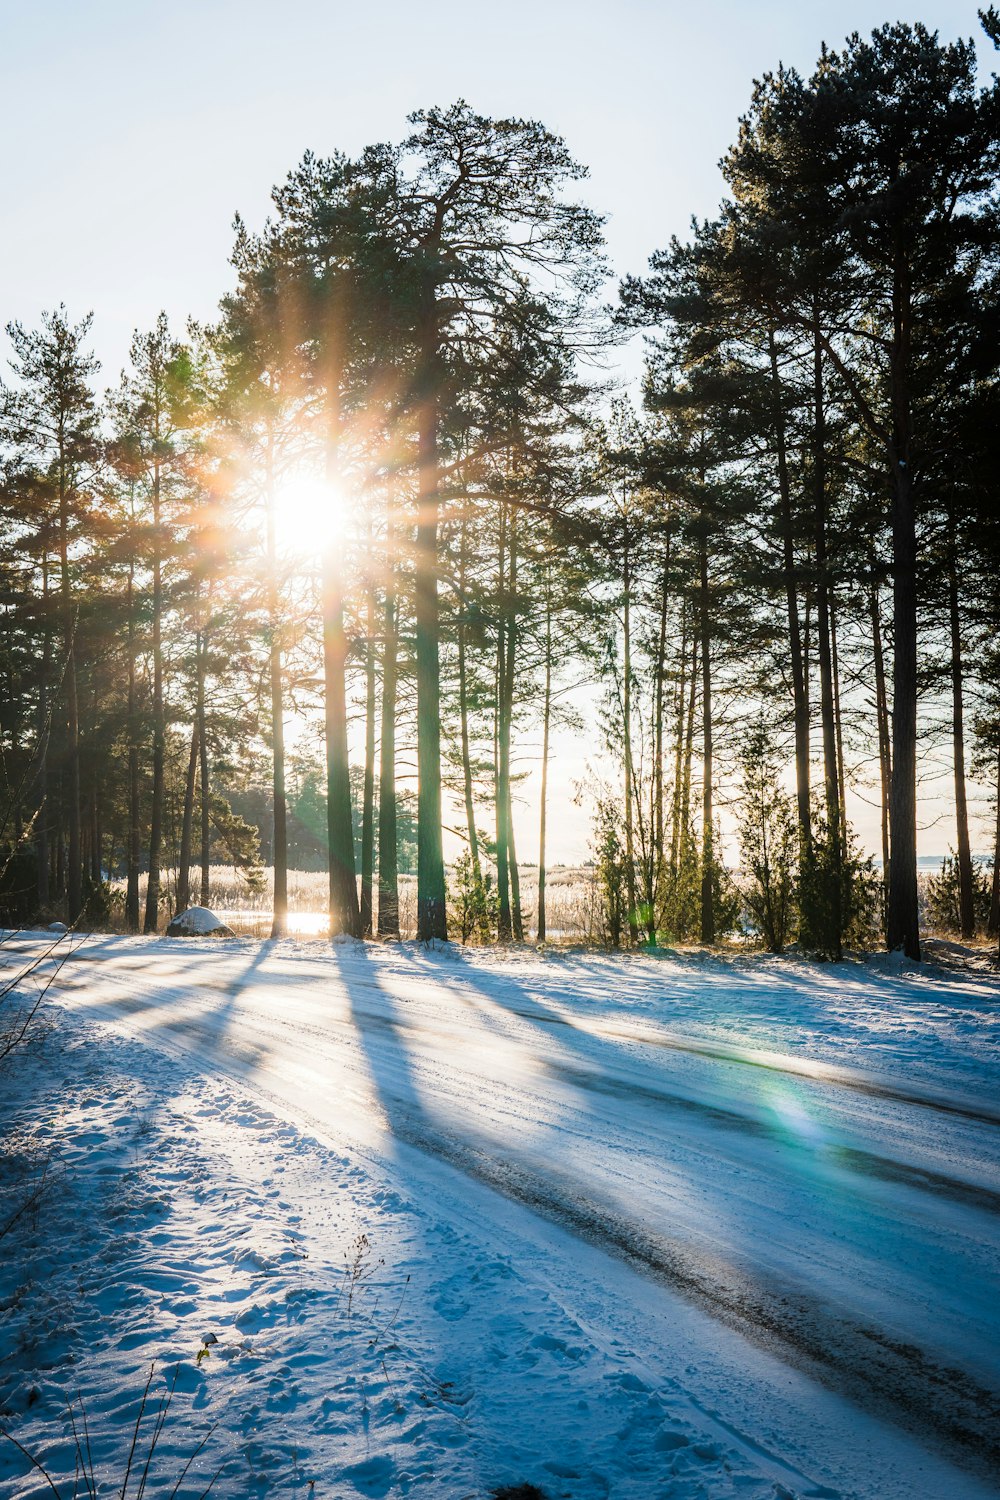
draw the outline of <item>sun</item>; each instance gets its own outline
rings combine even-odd
[[[346,529],[347,509],[342,488],[314,473],[299,473],[288,475],[275,494],[275,515],[277,531],[285,547],[298,553],[326,552],[342,538]]]

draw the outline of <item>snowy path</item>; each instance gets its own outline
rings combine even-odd
[[[413,1200],[459,1222],[482,1242],[509,1248],[595,1338],[625,1339],[656,1378],[677,1377],[708,1420],[752,1449],[795,1494],[988,1495],[990,1467],[1000,1468],[1000,1107],[996,1086],[1000,986],[985,978],[894,977],[852,965],[818,970],[782,963],[587,957],[467,958],[397,949],[103,939],[87,942],[59,977],[60,1002],[193,1062],[207,1075],[227,1074],[322,1139],[380,1164]]]

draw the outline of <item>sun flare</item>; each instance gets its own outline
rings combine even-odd
[[[347,517],[347,508],[343,491],[337,485],[314,474],[297,474],[289,477],[279,490],[275,498],[277,527],[285,545],[297,551],[327,550],[344,535]]]

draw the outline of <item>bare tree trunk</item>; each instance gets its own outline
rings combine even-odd
[[[447,938],[447,924],[442,822],[438,561],[439,474],[437,393],[439,373],[438,325],[432,300],[422,333],[421,363],[424,387],[418,409],[418,508],[415,566],[418,798],[418,860],[417,935],[421,942]]]
[[[794,536],[790,481],[788,469],[786,432],[774,328],[769,326],[769,347],[773,408],[773,421],[777,455],[785,593],[792,683],[797,805],[800,844],[807,849],[811,842],[809,712],[807,687],[798,604],[798,591],[794,552]]]
[[[197,713],[192,729],[185,788],[179,858],[176,900],[176,913],[184,912],[190,906],[190,873],[193,839],[193,818],[196,784],[199,761],[199,724]]]
[[[670,534],[668,530],[661,586],[660,613],[655,670],[654,760],[652,824],[652,872],[648,919],[650,943],[656,943],[656,914],[665,861],[664,720],[670,553]]]
[[[271,429],[268,434],[265,491],[267,564],[269,675],[271,719],[272,777],[272,840],[273,892],[272,939],[284,938],[287,933],[288,899],[288,866],[287,813],[281,633],[281,612],[277,568],[274,459],[274,435]]]
[[[467,653],[465,606],[467,555],[467,523],[463,515],[460,535],[459,586],[462,608],[457,635],[457,655],[460,721],[460,733],[465,811],[474,891],[479,919],[480,940],[487,942],[490,936],[483,881],[478,831],[476,826],[468,706]]]
[[[833,682],[834,714],[842,843],[842,853],[846,856],[847,848],[846,801],[846,777],[843,735],[843,725],[840,683],[837,629],[837,613],[835,596],[831,587],[829,600],[830,616],[830,630]]]
[[[524,942],[524,929],[520,893],[519,867],[517,860],[511,789],[508,781],[508,800],[507,815],[509,846],[509,863],[511,887],[512,927],[514,940],[520,943]]]
[[[159,458],[154,463],[153,506],[153,588],[152,607],[153,693],[153,730],[152,787],[148,881],[143,928],[146,933],[156,932],[159,920],[160,872],[163,814],[165,761],[165,718],[163,684],[162,624],[163,602],[161,515],[161,479]],[[157,420],[155,437],[158,443],[159,425]]]
[[[126,926],[130,932],[138,932],[140,921],[139,890],[139,873],[141,838],[140,815],[140,755],[137,692],[137,656],[138,652],[134,588],[135,560],[130,556],[127,594],[128,624],[127,771],[128,795],[128,814],[126,900],[125,906]]]
[[[65,686],[67,742],[66,773],[68,784],[68,847],[66,873],[67,915],[71,924],[77,921],[82,911],[81,802],[80,769],[80,742],[76,645],[76,627],[71,598],[69,567],[69,493],[66,456],[61,439],[58,463],[61,596],[65,658],[64,681]]]
[[[200,812],[201,816],[200,881],[200,905],[209,906],[210,892],[211,796],[208,750],[206,699],[207,651],[207,632],[202,632],[200,642],[201,649],[198,653],[197,721],[200,765]]]
[[[349,768],[345,677],[346,673],[347,645],[342,594],[337,562],[329,555],[325,563],[323,615],[323,638],[327,767],[327,787],[330,935],[361,936],[354,851]]]
[[[546,941],[546,843],[547,801],[552,685],[552,610],[550,569],[546,563],[546,600],[545,669],[543,711],[543,736],[540,799],[539,832],[538,896],[537,901],[537,942]]]
[[[39,803],[35,826],[35,841],[37,864],[37,888],[39,907],[43,914],[48,907],[50,895],[50,872],[49,752],[51,707],[49,699],[52,664],[52,632],[50,610],[48,535],[46,527],[46,543],[42,564],[43,649],[38,704],[38,795]]]
[[[916,841],[917,645],[916,524],[911,465],[912,421],[908,381],[911,333],[910,283],[904,248],[899,246],[893,289],[894,334],[891,363],[892,437],[888,451],[892,487],[893,604],[894,641],[892,735],[892,777],[890,807],[891,866],[887,922],[887,944],[891,951],[901,947],[910,959],[920,960]]]
[[[683,600],[681,612],[681,639],[679,668],[676,692],[675,731],[675,759],[671,814],[671,842],[669,866],[671,881],[676,881],[680,851],[682,779],[684,767],[684,749],[687,687],[686,676],[686,652],[688,636],[688,612],[687,601]]]
[[[959,900],[961,935],[967,939],[975,936],[975,918],[972,864],[966,788],[963,687],[962,640],[954,534],[952,534],[949,573],[949,611],[950,625],[953,751],[959,881]]]
[[[997,802],[991,900],[988,934],[996,939],[1000,934],[1000,750],[998,748],[996,786],[996,794]]]
[[[384,619],[379,785],[378,884],[377,934],[381,938],[400,938],[399,917],[397,817],[395,758],[395,723],[397,688],[398,606],[396,589],[395,526],[392,510],[393,497],[390,493],[387,521],[387,543],[386,584],[383,615]]]
[[[495,788],[496,852],[499,903],[498,938],[500,942],[510,941],[512,934],[512,921],[510,900],[509,823],[510,728],[506,713],[508,672],[507,665],[508,632],[507,627],[507,586],[505,570],[507,507],[501,503],[499,534],[499,589],[500,607],[498,613],[496,679],[496,784]]]
[[[876,711],[879,752],[880,778],[881,841],[883,865],[882,876],[884,891],[887,900],[890,859],[889,824],[889,790],[891,782],[891,752],[884,658],[877,586],[872,582],[870,593],[870,611],[873,645],[876,694]]]
[[[374,768],[376,748],[376,692],[375,625],[376,597],[373,566],[368,587],[366,662],[366,726],[362,821],[362,841],[360,913],[361,931],[363,937],[372,937],[373,925],[374,809]],[[370,535],[370,555],[373,561],[372,543]]]
[[[637,897],[635,866],[633,788],[632,723],[631,695],[632,681],[631,646],[631,560],[627,512],[623,519],[623,730],[625,783],[625,829],[626,885],[628,900],[628,926],[630,943],[634,946],[638,943]]]
[[[714,943],[716,938],[713,882],[715,858],[714,843],[713,779],[714,775],[711,679],[711,652],[707,540],[702,536],[700,543],[700,610],[702,689],[703,768],[702,830],[701,931],[702,943]]]
[[[327,825],[330,935],[361,936],[352,817],[346,697],[346,671],[348,651],[340,560],[331,543],[323,560],[322,609],[327,785]],[[337,484],[340,440],[339,370],[330,375],[327,396],[330,426],[327,453],[327,478],[332,488]]]
[[[817,653],[820,677],[820,707],[824,768],[824,782],[828,837],[833,858],[833,873],[826,896],[829,906],[833,957],[838,960],[842,957],[842,896],[841,863],[843,847],[831,641],[830,587],[827,554],[826,515],[826,421],[818,304],[817,300],[814,316],[813,374],[814,416],[813,466],[815,488],[814,503],[814,535],[817,613]]]
[[[511,760],[510,748],[512,731],[517,639],[517,610],[518,564],[516,520],[518,513],[514,511],[511,518],[509,566],[509,603],[507,623],[506,680],[504,718],[507,751],[506,802],[506,821],[508,841],[513,935],[516,942],[524,942],[524,933],[520,893],[519,865],[517,861],[513,812]]]

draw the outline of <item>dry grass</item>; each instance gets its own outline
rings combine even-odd
[[[548,939],[552,942],[588,942],[595,938],[595,898],[592,873],[583,868],[555,867],[547,874],[546,897]],[[233,866],[212,865],[207,905],[242,936],[268,937],[273,907],[273,869],[265,869],[263,890],[250,891],[240,871]],[[290,870],[287,876],[291,935],[305,939],[324,937],[329,883],[325,871]],[[524,866],[520,867],[521,901],[526,939],[534,938],[537,909],[537,868]],[[412,939],[416,931],[416,877],[402,874],[399,881],[401,936]],[[167,870],[161,873],[162,909],[161,928],[174,909],[175,873]],[[123,928],[124,881],[115,882],[113,888],[117,897],[113,927]],[[192,881],[192,901],[199,902],[200,874],[194,870]],[[140,911],[145,906],[147,875],[140,876]]]

